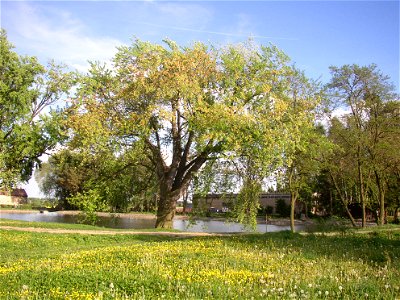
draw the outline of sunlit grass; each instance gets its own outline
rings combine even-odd
[[[215,299],[394,299],[400,297],[400,231],[386,231],[361,234],[349,233],[330,236],[292,234],[288,232],[216,237],[202,237],[186,239],[172,237],[128,235],[106,236],[34,233],[11,231],[0,231],[0,299]]]
[[[147,229],[123,229],[104,227],[82,224],[77,224],[49,222],[24,221],[18,220],[4,219],[0,218],[0,226],[24,227],[24,228],[28,227],[37,228],[56,229],[77,230],[103,230],[119,232],[123,231],[124,232],[131,232],[133,233],[138,231],[143,232],[152,232],[156,231],[163,232],[179,232],[179,230],[173,229],[157,229],[153,228]]]
[[[33,222],[16,220],[6,219],[1,219],[0,217],[0,226],[5,226],[26,227],[40,228],[59,229],[71,229],[75,230],[79,229],[88,230],[96,230],[103,229],[96,226],[87,225],[83,224],[70,224],[64,223],[42,222]],[[1,213],[0,216],[1,218]]]

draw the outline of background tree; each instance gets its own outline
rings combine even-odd
[[[357,167],[358,191],[363,212],[362,223],[364,227],[366,222],[365,209],[367,202],[367,177],[371,171],[374,176],[379,206],[379,222],[383,225],[385,210],[385,188],[387,185],[385,172],[389,169],[384,166],[384,162],[389,158],[393,158],[393,151],[396,144],[389,145],[390,141],[399,140],[395,137],[393,138],[393,132],[397,127],[394,119],[388,122],[387,111],[391,105],[389,102],[397,98],[394,92],[394,87],[388,82],[389,78],[385,76],[378,70],[376,65],[361,67],[357,65],[346,65],[341,67],[331,67],[332,77],[329,86],[334,95],[333,99],[348,107],[351,112],[346,121],[347,130],[350,131],[353,141],[347,144],[353,149],[353,157]],[[382,160],[378,158],[387,157]],[[394,135],[398,135],[398,131]],[[392,137],[388,139],[388,135]]]
[[[371,195],[375,200],[379,212],[378,224],[382,225],[386,222],[385,217],[385,204],[386,194],[389,188],[389,184],[390,178],[395,171],[400,162],[400,155],[398,149],[400,142],[400,116],[399,118],[400,105],[400,101],[383,101],[379,95],[369,93],[366,97],[366,108],[368,115],[368,120],[365,131],[367,136],[366,151],[368,166],[372,174],[370,187]]]
[[[60,151],[49,158],[48,162],[42,164],[41,168],[35,173],[36,180],[38,180],[41,191],[49,197],[57,199],[63,208],[78,208],[82,199],[82,195],[95,195],[99,206],[92,205],[93,209],[120,212],[125,212],[132,207],[139,208],[139,210],[155,210],[154,196],[156,183],[154,181],[154,174],[149,173],[148,169],[141,164],[133,164],[122,157],[116,157],[109,153],[107,154],[89,156],[83,153],[70,151],[66,149]]]
[[[291,120],[289,123],[291,127],[288,129],[292,142],[291,147],[286,147],[284,153],[284,174],[287,187],[291,195],[291,208],[290,213],[291,227],[291,231],[294,232],[295,228],[294,224],[296,203],[300,195],[300,190],[305,190],[309,183],[311,177],[316,176],[319,166],[319,162],[317,158],[324,147],[323,146],[324,135],[318,131],[314,124],[316,115],[316,109],[322,98],[322,91],[316,82],[312,82],[306,78],[304,74],[298,70],[294,69],[293,75],[289,78],[289,86],[287,92],[288,105],[287,118]]]
[[[42,164],[40,169],[35,172],[35,178],[39,184],[40,189],[47,197],[55,199],[59,201],[63,208],[74,208],[68,203],[67,199],[75,194],[83,192],[85,182],[89,176],[89,170],[92,166],[88,164],[83,164],[83,159],[80,154],[66,150],[63,150],[49,157],[48,161]]]
[[[356,163],[353,158],[353,152],[349,150],[354,146],[353,140],[355,136],[347,131],[345,126],[339,119],[335,118],[331,120],[331,124],[328,135],[329,140],[334,144],[333,151],[329,154],[324,155],[324,167],[329,176],[330,181],[334,191],[334,195],[338,197],[346,214],[354,227],[357,225],[355,220],[348,206],[358,201],[355,192],[357,188],[357,170]]]
[[[400,207],[400,170],[394,170],[390,176],[389,178],[388,187],[387,197],[388,203],[388,207],[392,210],[394,217],[393,221],[395,224],[399,224],[399,218],[398,218]]]
[[[312,191],[312,179],[317,177],[322,167],[321,158],[322,152],[329,151],[330,146],[327,142],[324,136],[317,127],[307,132],[303,132],[303,140],[304,139],[302,148],[297,148],[291,156],[291,160],[286,170],[285,175],[288,189],[291,195],[291,202],[290,217],[291,231],[295,232],[295,226],[294,222],[295,218],[295,212],[296,202],[302,194],[304,201],[311,197],[314,191]]]
[[[13,46],[9,42],[5,31],[1,29],[0,34],[0,155],[0,187],[9,189],[19,182],[29,180],[35,166],[40,164],[39,157],[48,150],[54,147],[60,138],[59,124],[61,116],[54,111],[46,114],[42,114],[45,108],[54,104],[67,93],[71,85],[71,74],[63,73],[60,67],[51,62],[47,69],[38,63],[36,57],[20,56],[12,50]]]
[[[123,153],[134,148],[137,155],[147,158],[151,163],[157,179],[159,196],[156,227],[171,227],[177,201],[186,191],[191,181],[207,162],[223,157],[228,159],[245,155],[257,158],[260,167],[275,164],[282,159],[283,149],[293,144],[288,130],[294,121],[288,112],[288,78],[294,71],[288,64],[288,57],[274,47],[256,47],[250,43],[218,49],[209,48],[199,43],[183,48],[170,41],[166,41],[167,47],[136,41],[131,46],[121,47],[114,61],[114,73],[96,65],[82,81],[79,96],[70,110],[69,126],[74,132],[70,145],[87,145],[84,151],[98,152],[104,147],[115,147],[116,153]]]

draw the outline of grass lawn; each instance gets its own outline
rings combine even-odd
[[[0,299],[234,299],[400,299],[400,231],[390,226],[388,231],[377,228],[368,233],[353,232],[341,232],[336,235],[292,234],[288,232],[227,236],[181,238],[164,236],[132,235],[106,235],[59,234],[0,230]],[[60,225],[56,228],[82,229],[82,225]],[[25,222],[12,220],[13,226],[19,226]],[[11,225],[2,219],[0,225]]]
[[[143,231],[155,232],[153,231],[166,232],[180,232],[179,230],[173,229],[121,229],[101,227],[91,225],[81,224],[58,223],[54,222],[46,222],[26,221],[6,219],[2,219],[0,213],[0,226],[25,227],[37,228],[56,229],[64,229],[73,231],[74,230],[88,230],[95,231],[102,230],[120,232],[130,232],[134,233],[136,231],[145,232]]]

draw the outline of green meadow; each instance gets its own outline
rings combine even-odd
[[[393,299],[400,298],[400,232],[394,227],[321,234],[293,234],[289,232],[201,237],[185,237],[130,234],[121,235],[61,234],[4,230],[0,229],[0,299]],[[25,222],[1,220],[0,225],[22,226]],[[56,228],[82,229],[81,225],[60,225]]]

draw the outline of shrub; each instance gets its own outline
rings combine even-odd
[[[290,205],[287,205],[284,199],[277,199],[276,202],[276,212],[279,216],[284,217],[289,217],[290,215]]]
[[[78,207],[81,211],[81,218],[80,222],[86,224],[95,225],[97,221],[96,211],[102,211],[108,208],[103,199],[96,190],[90,190],[82,194],[78,193],[74,196],[67,199],[69,203],[73,205]]]

